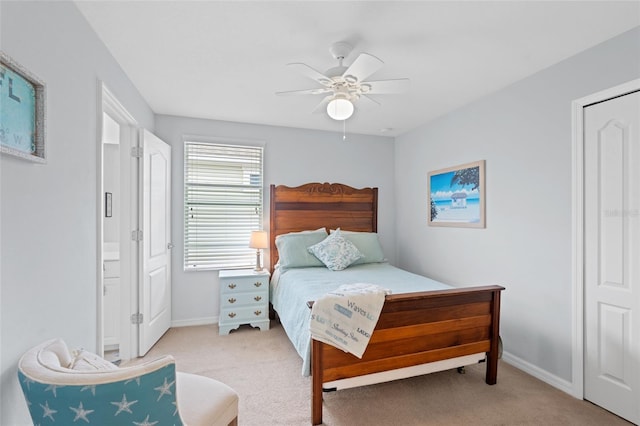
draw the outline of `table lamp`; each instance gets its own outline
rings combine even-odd
[[[261,262],[261,249],[265,249],[268,248],[268,240],[266,231],[252,231],[251,234],[249,245],[250,248],[256,248],[256,264],[255,271],[262,271]]]

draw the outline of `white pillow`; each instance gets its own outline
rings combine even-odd
[[[337,230],[322,241],[312,246],[308,247],[308,251],[317,257],[329,269],[333,271],[339,271],[344,269],[359,259],[363,257],[363,255],[354,244],[344,238],[339,230]]]
[[[79,350],[74,351],[74,357],[68,368],[79,371],[101,371],[116,370],[119,368],[112,363],[97,355],[80,348]]]

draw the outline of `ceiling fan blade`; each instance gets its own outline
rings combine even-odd
[[[361,53],[351,65],[347,69],[343,74],[343,76],[348,82],[348,77],[354,77],[356,82],[361,82],[381,68],[384,64],[381,60],[372,55],[365,53]]]
[[[333,91],[329,88],[318,88],[314,89],[298,90],[292,91],[288,91],[276,92],[276,95],[285,95],[283,96],[290,95],[314,95],[321,94],[330,93]]]
[[[331,79],[326,76],[318,71],[303,63],[291,63],[286,65],[295,70],[303,75],[308,77],[324,86],[330,86],[332,83]]]
[[[381,103],[366,95],[361,95],[357,103],[366,108],[367,107],[377,107],[381,106]]]
[[[410,80],[406,78],[402,79],[395,79],[389,80],[371,81],[363,82],[361,86],[370,86],[369,90],[364,93],[369,94],[383,94],[402,93],[408,91],[410,84]]]
[[[326,112],[326,109],[328,104],[333,97],[333,95],[328,95],[330,96],[327,96],[316,106],[312,112],[312,113],[316,114],[318,113],[322,113]]]

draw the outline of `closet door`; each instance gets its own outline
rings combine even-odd
[[[585,306],[584,398],[636,424],[640,422],[640,282],[640,91],[584,108],[585,210]]]

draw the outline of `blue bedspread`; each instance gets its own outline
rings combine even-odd
[[[307,305],[307,301],[314,301],[324,294],[335,289],[343,284],[364,283],[376,284],[391,290],[392,294],[397,294],[424,291],[447,289],[451,286],[408,272],[385,263],[372,263],[352,266],[342,271],[332,271],[324,267],[297,268],[280,271],[276,269],[271,280],[270,295],[273,306],[278,314],[281,323],[290,340],[303,360],[302,374],[306,376],[310,375],[310,333],[309,329],[310,311]]]

